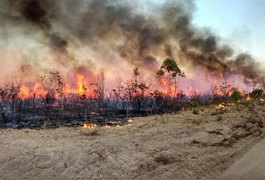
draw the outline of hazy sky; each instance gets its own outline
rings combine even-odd
[[[254,56],[258,60],[265,64],[265,0],[195,0],[197,6],[196,10],[193,15],[193,22],[196,26],[203,27],[208,27],[214,32],[222,38],[224,42],[228,42],[234,47],[240,51],[248,52]]]

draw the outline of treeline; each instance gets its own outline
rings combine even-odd
[[[2,126],[11,127],[28,127],[37,128],[47,124],[78,125],[85,121],[92,121],[100,125],[104,125],[112,121],[121,121],[131,116],[141,116],[150,115],[156,113],[166,113],[178,111],[182,109],[195,108],[200,105],[216,104],[222,102],[228,102],[232,101],[238,103],[247,97],[253,99],[259,99],[264,98],[264,91],[261,89],[256,89],[252,92],[246,95],[242,94],[238,89],[232,87],[225,82],[218,89],[223,92],[216,92],[216,86],[212,90],[212,95],[202,95],[194,93],[192,96],[186,96],[184,92],[179,91],[180,82],[178,80],[179,77],[185,77],[184,73],[173,58],[166,58],[157,73],[157,79],[163,81],[163,89],[154,90],[151,83],[145,81],[138,68],[133,69],[133,74],[130,80],[123,82],[117,79],[117,86],[110,93],[106,93],[104,73],[100,74],[93,83],[91,83],[89,88],[93,90],[93,96],[87,95],[86,91],[88,87],[79,87],[83,90],[80,94],[65,95],[65,87],[62,78],[58,72],[51,72],[47,75],[41,76],[39,85],[42,92],[32,89],[26,98],[21,98],[19,95],[21,88],[26,67],[22,67],[16,78],[16,82],[9,83],[0,88],[0,110],[1,114],[0,119]]]

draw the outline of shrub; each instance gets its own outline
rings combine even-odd
[[[195,108],[199,106],[200,104],[198,99],[194,98],[189,102],[189,107],[191,108]]]
[[[231,96],[232,100],[236,103],[239,103],[242,98],[241,94],[238,90],[234,90]]]
[[[264,93],[263,89],[254,89],[250,94],[249,92],[249,96],[254,99],[259,98],[261,98],[264,94]]]

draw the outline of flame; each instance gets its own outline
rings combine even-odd
[[[84,96],[85,95],[87,97],[92,97],[92,98],[96,96],[93,90],[94,89],[89,89],[89,85],[88,85],[89,83],[88,82],[82,74],[77,74],[77,88],[76,92],[73,93],[76,94],[80,96]]]
[[[22,85],[20,88],[20,90],[18,94],[19,98],[24,99],[22,100],[27,99],[28,99],[34,96],[36,98],[41,98],[47,95],[48,92],[42,88],[40,83],[36,82],[33,86],[33,88],[30,88],[25,85]]]
[[[198,88],[196,85],[197,82],[191,81],[189,79],[186,81],[182,79],[178,80],[180,82],[171,81],[166,78],[159,78],[155,85],[154,89],[150,89],[150,90],[159,92],[160,96],[161,95],[172,97],[182,95],[189,97],[197,96],[206,94],[207,95],[230,96],[233,88],[233,86],[228,84],[223,85],[223,80],[218,77],[208,75],[205,77],[214,83],[210,87],[209,83],[206,88],[204,82]],[[62,92],[55,93],[55,98],[62,98],[62,96],[66,98],[74,96],[79,96],[89,98],[94,98],[98,97],[98,92],[94,90],[98,87],[93,86],[93,81],[87,78],[91,76],[84,72],[79,71],[74,73],[71,80],[67,79],[63,79],[63,87]],[[19,94],[20,99],[27,99],[33,97],[39,99],[44,98],[48,92],[45,88],[42,83],[38,82],[32,83],[27,82],[27,84],[23,84],[20,89]],[[112,92],[107,92],[107,89],[103,97],[110,98],[112,97]],[[246,98],[247,101],[251,100],[249,94]],[[242,88],[238,87],[239,91],[243,91]],[[147,91],[143,94],[149,96]],[[246,94],[247,90],[241,94]],[[132,94],[133,97],[136,94]]]
[[[64,84],[63,91],[64,96],[66,96],[71,93],[71,88],[67,83],[65,86]]]
[[[79,74],[77,74],[77,87],[78,85],[77,89],[78,87],[77,91],[79,95],[84,95],[85,93],[84,78],[84,76]]]
[[[20,90],[18,95],[22,100],[23,98],[23,100],[28,98],[30,95],[30,89],[27,87],[23,85],[20,87]]]
[[[225,103],[221,103],[215,108],[219,109],[223,109],[225,107]]]
[[[228,102],[227,104],[226,102],[226,106],[234,106],[236,104],[232,102]]]
[[[170,85],[167,81],[166,79],[160,79],[160,83],[161,91],[162,94],[168,96],[172,96],[172,98],[175,94],[175,90],[176,92],[177,90],[176,88],[176,91],[174,86],[175,85]]]
[[[33,87],[33,92],[36,98],[46,97],[44,96],[46,96],[48,92],[42,88],[41,84],[38,82],[36,82]]]
[[[89,89],[89,84],[84,75],[80,74],[77,74],[75,83],[70,83],[75,85],[71,85],[67,83],[66,83],[63,85],[62,92],[55,93],[55,97],[58,98],[59,98],[63,95],[64,97],[68,97],[72,95],[84,96],[85,95],[87,97],[92,97],[92,98],[96,97],[95,93],[93,89]],[[43,98],[44,97],[48,94],[48,92],[43,86],[40,82],[35,82],[34,84],[30,86],[28,85],[22,85],[19,92],[19,98],[24,99],[32,98],[33,97],[39,99]]]
[[[248,96],[246,98],[247,101],[251,101],[252,99],[249,95],[248,93]]]
[[[98,126],[96,124],[88,122],[87,122],[83,124],[83,128],[88,129],[96,128]]]

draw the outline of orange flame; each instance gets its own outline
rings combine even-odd
[[[221,103],[215,108],[218,109],[223,109],[225,107],[225,103]]]
[[[84,76],[79,74],[77,76],[77,85],[78,85],[77,89],[78,87],[77,91],[79,95],[84,95],[85,93],[85,88],[83,80],[84,82]]]
[[[98,126],[96,124],[87,122],[83,124],[83,128],[88,129],[96,128]]]
[[[64,84],[63,89],[62,87],[62,91],[61,95],[60,93],[55,94],[56,99],[57,98],[60,98],[62,94],[66,97],[70,95],[76,95],[81,96],[85,95],[87,97],[96,97],[95,92],[94,93],[93,89],[89,89],[89,84],[84,75],[80,74],[77,74],[76,77],[76,82],[74,86],[72,86],[69,84]],[[37,98],[41,98],[45,97],[48,93],[47,89],[46,91],[45,89],[40,82],[35,82],[32,86],[32,87],[24,85],[21,86],[19,93],[19,98],[24,99],[30,98],[32,97]]]
[[[175,90],[174,85],[169,85],[169,84],[166,79],[160,79],[161,91],[162,94],[168,96],[174,96],[175,92]]]
[[[247,101],[251,101],[253,99],[248,95],[246,99]]]
[[[48,92],[46,90],[42,89],[41,84],[38,82],[36,82],[33,87],[33,93],[35,94],[36,98],[40,98],[46,96]]]
[[[18,95],[22,100],[23,98],[23,100],[28,98],[30,95],[30,89],[27,87],[23,85],[20,87],[20,90]]]

